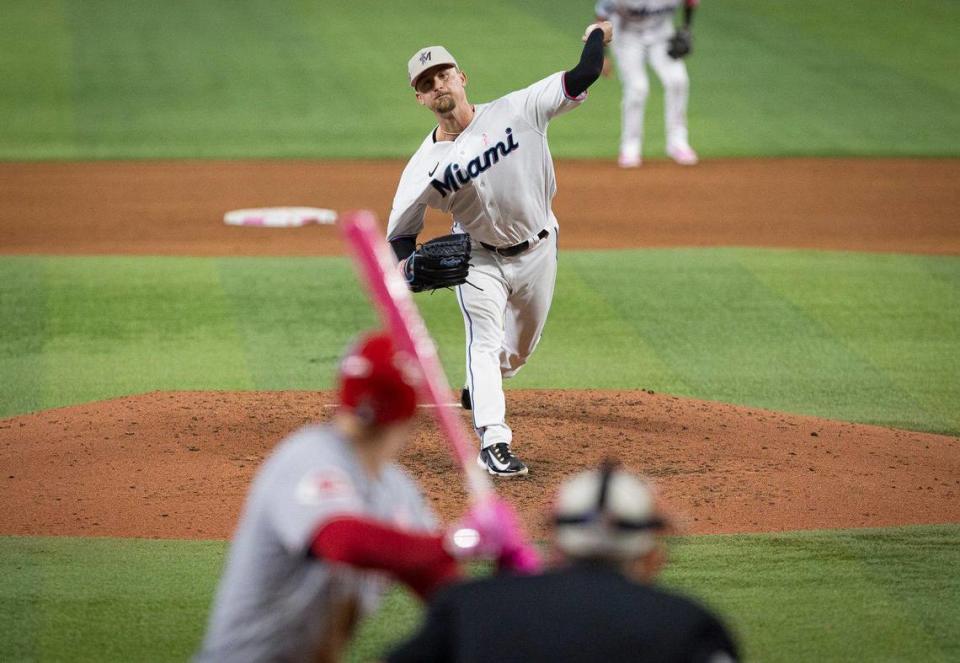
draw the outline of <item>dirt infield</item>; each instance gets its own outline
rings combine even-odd
[[[498,482],[498,489],[519,508],[529,528],[542,536],[541,512],[560,478],[610,455],[651,476],[692,533],[707,533],[960,522],[960,439],[828,421],[642,392],[507,392],[519,452],[532,468],[529,478]],[[210,538],[229,537],[252,472],[275,442],[302,423],[329,415],[330,395],[320,393],[157,393],[40,412],[0,421],[0,534]],[[709,161],[691,170],[659,162],[628,172],[606,163],[568,162],[558,165],[559,193],[555,208],[561,222],[561,249],[602,249],[657,246],[759,246],[959,254],[960,160],[783,159]],[[334,227],[275,230],[225,227],[221,221],[224,210],[271,205],[311,205],[341,209],[367,207],[386,218],[401,162],[252,162],[106,163],[0,164],[0,254],[269,255],[329,255],[343,252]],[[449,519],[461,511],[465,502],[455,470],[433,427],[425,421],[402,461],[417,475],[440,514]],[[426,236],[446,230],[446,219],[430,216]]]
[[[498,490],[517,507],[534,535],[544,535],[542,514],[554,487],[565,476],[609,456],[622,459],[628,467],[654,477],[667,503],[681,516],[690,534],[854,527],[960,521],[960,439],[830,421],[643,392],[521,391],[507,393],[518,446],[531,468],[530,477],[498,481]],[[0,421],[0,467],[4,468],[0,533],[192,538],[229,537],[252,474],[278,438],[306,422],[330,415],[331,394],[309,392],[229,393],[156,393],[52,410]],[[431,422],[422,415],[419,431],[401,461],[419,480],[444,519],[456,517],[466,505],[457,471]]]
[[[563,162],[557,165],[558,187],[555,210],[561,222],[561,249],[599,249],[658,246],[754,246],[960,254],[960,225],[955,221],[960,204],[960,160],[932,159],[863,160],[845,159],[709,160],[692,169],[658,161],[634,170],[621,170],[611,163],[587,161]],[[385,221],[403,164],[399,162],[137,162],[0,164],[0,254],[321,255],[343,252],[335,228],[265,229],[225,227],[221,218],[229,209],[284,205],[309,205],[343,210],[362,207],[372,209]],[[440,215],[431,215],[425,237],[444,231],[450,223]]]

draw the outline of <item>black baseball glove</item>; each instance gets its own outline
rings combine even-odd
[[[692,49],[692,34],[689,29],[679,28],[668,42],[668,47],[667,52],[670,57],[674,59],[680,59],[685,57],[691,53]]]
[[[435,238],[421,245],[407,258],[403,268],[403,272],[412,291],[417,292],[455,286],[466,282],[471,254],[471,243],[469,233],[456,233]]]

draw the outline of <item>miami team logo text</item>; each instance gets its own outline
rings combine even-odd
[[[468,184],[471,180],[498,163],[501,157],[505,157],[519,148],[519,144],[514,138],[511,127],[506,129],[506,142],[500,141],[479,155],[469,161],[465,169],[461,169],[460,165],[455,163],[448,165],[444,172],[442,181],[438,179],[431,179],[431,184],[444,198],[449,193],[457,191],[464,185]]]

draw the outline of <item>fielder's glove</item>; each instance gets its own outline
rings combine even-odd
[[[419,246],[404,262],[402,266],[403,273],[412,291],[417,292],[460,285],[466,282],[470,265],[471,249],[470,235],[465,232],[438,237]]]
[[[692,49],[692,34],[689,29],[682,28],[677,30],[673,37],[668,41],[668,47],[667,52],[670,57],[674,59],[680,59],[685,57],[691,53]]]

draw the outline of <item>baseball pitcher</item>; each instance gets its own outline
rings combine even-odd
[[[539,342],[552,301],[556,274],[558,223],[550,205],[556,192],[555,172],[546,137],[549,120],[582,104],[588,87],[601,75],[604,44],[611,42],[612,26],[604,21],[587,27],[580,62],[571,70],[558,73],[486,104],[471,104],[466,98],[467,76],[447,49],[439,45],[420,49],[408,62],[408,79],[418,102],[432,112],[438,125],[430,131],[403,171],[389,218],[387,235],[413,291],[455,286],[465,326],[466,377],[461,404],[472,411],[473,424],[480,441],[478,463],[492,475],[507,477],[527,474],[529,468],[512,452],[512,429],[508,426],[502,380],[514,376],[530,357]],[[453,215],[453,235],[416,247],[428,206]]]

